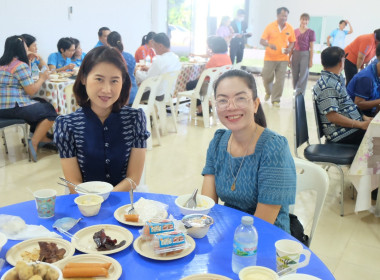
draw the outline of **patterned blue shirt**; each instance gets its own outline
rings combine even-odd
[[[349,83],[347,87],[347,92],[354,102],[356,96],[360,97],[367,101],[371,101],[373,100],[380,99],[380,80],[379,75],[377,71],[377,61],[374,62],[376,63],[372,63],[363,70],[356,74]],[[377,109],[377,105],[371,109],[361,111],[369,116],[375,116]]]
[[[128,70],[128,73],[130,77],[131,81],[131,87],[129,101],[129,102],[127,103],[132,104],[136,95],[138,88],[134,74],[136,62],[134,57],[130,54],[126,52],[122,52],[122,56],[123,56],[126,62]]]
[[[357,108],[357,107],[347,93],[344,79],[342,75],[339,76],[331,72],[323,70],[319,79],[313,89],[314,97],[316,101],[316,105],[319,114],[323,129],[323,133],[328,141],[337,142],[345,137],[357,131],[357,129],[342,127],[333,123],[328,120],[326,115],[331,112],[335,112],[351,119],[361,121],[362,119],[361,115]]]
[[[56,67],[56,69],[58,69],[70,64],[72,62],[71,58],[66,58],[65,60],[60,52],[56,52],[49,55],[47,64],[50,65],[52,65]]]
[[[210,143],[207,154],[206,164],[203,170],[202,175],[210,174],[215,176],[216,191],[219,198],[224,201],[226,206],[232,207],[248,213],[254,215],[258,203],[274,205],[281,205],[279,213],[274,224],[290,234],[289,213],[289,205],[295,203],[296,187],[296,175],[294,162],[289,149],[288,143],[285,137],[279,135],[269,129],[265,129],[256,143],[255,152],[246,157],[237,176],[235,192],[230,189],[244,157],[232,157],[227,150],[228,144],[231,134],[230,130],[219,129],[216,132],[213,139]]]
[[[118,112],[112,112],[103,125],[97,116],[90,108],[86,107],[81,108],[72,114],[59,116],[56,120],[54,132],[54,140],[57,145],[61,158],[69,158],[76,157],[78,161],[83,180],[83,182],[92,181],[104,181],[116,185],[125,178],[129,159],[132,148],[146,148],[146,139],[150,136],[146,129],[146,120],[144,112],[140,109],[135,109],[125,106]]]
[[[29,66],[25,63],[15,58],[9,65],[0,66],[0,109],[6,109],[15,108],[16,104],[20,107],[30,105],[36,103],[36,101],[33,101],[29,95],[25,93],[24,87],[34,84],[31,74],[31,70]]]

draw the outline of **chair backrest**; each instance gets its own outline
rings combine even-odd
[[[315,205],[313,213],[313,217],[311,229],[309,236],[309,240],[310,244],[314,235],[326,196],[328,190],[329,184],[329,178],[327,172],[321,167],[311,162],[298,158],[294,158],[295,165],[297,170],[297,195],[301,192],[308,191],[314,191],[316,194]],[[293,209],[290,210],[293,214],[294,206]],[[311,203],[307,203],[308,207]],[[297,207],[297,200],[296,202],[296,209]]]
[[[200,100],[201,96],[201,89],[206,77],[209,77],[209,84],[208,86],[206,95],[208,95],[212,94],[212,85],[219,75],[219,67],[217,67],[213,68],[205,69],[200,76],[200,77],[194,90],[194,91],[198,96]]]
[[[220,66],[219,69],[219,76],[226,72],[230,70],[235,69],[234,66],[235,65],[223,65],[225,66]]]
[[[323,132],[322,125],[319,114],[318,109],[316,105],[316,99],[314,95],[315,94],[312,94],[313,102],[314,116],[316,124],[317,130],[317,134],[319,143],[321,143],[321,139],[324,135]]]
[[[156,96],[162,77],[163,76],[158,76],[150,77],[144,80],[140,85],[133,103],[131,108],[139,108],[143,94],[147,91],[150,90],[150,92],[148,102],[148,106],[151,110],[153,108]]]
[[[180,70],[176,71],[174,71],[162,74],[161,76],[162,82],[161,80],[161,85],[163,85],[164,95],[164,100],[163,100],[165,103],[169,101],[172,97],[174,93],[175,88],[179,74],[180,74]]]
[[[295,153],[298,158],[297,148],[304,144],[304,143],[309,141],[308,129],[306,112],[305,105],[304,96],[301,94],[294,94],[294,137]]]

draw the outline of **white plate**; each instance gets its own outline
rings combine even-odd
[[[55,264],[59,263],[65,259],[65,258],[73,256],[75,252],[75,249],[70,242],[63,239],[57,238],[36,238],[32,239],[26,240],[15,245],[8,250],[6,257],[7,262],[13,266],[15,266],[17,262],[23,260],[21,254],[26,251],[31,252],[35,249],[39,249],[40,248],[38,244],[39,241],[48,242],[50,243],[53,242],[57,244],[58,249],[63,248],[67,251],[66,252],[63,259],[59,261],[54,263]]]
[[[67,78],[59,78],[57,79],[51,79],[48,81],[53,82],[61,83],[59,82],[66,82],[70,80]]]
[[[164,261],[173,260],[177,259],[182,258],[190,254],[195,248],[195,243],[194,239],[187,235],[186,234],[186,239],[189,244],[190,242],[190,246],[179,253],[167,256],[162,256],[155,254],[153,247],[152,249],[151,241],[144,241],[141,237],[141,236],[136,239],[133,244],[133,246],[136,252],[142,256],[152,259],[157,260],[162,260]]]
[[[125,210],[131,207],[130,204],[128,204],[118,208],[114,213],[114,215],[115,219],[119,221],[121,223],[133,226],[144,226],[145,223],[143,222],[130,222],[125,220],[124,215],[126,212]],[[165,210],[166,211],[162,213],[162,216],[156,218],[163,219],[167,218],[168,214],[169,213]]]
[[[215,274],[211,274],[207,273],[208,274],[201,274],[191,275],[181,279],[182,280],[231,280],[233,279],[224,276]]]
[[[293,273],[295,274],[291,274],[285,275],[279,278],[281,280],[321,280],[321,279],[314,276],[309,275],[300,273]]]
[[[101,225],[96,225],[85,228],[77,232],[74,236],[71,241],[74,247],[78,250],[85,253],[92,254],[101,254],[103,255],[112,254],[123,250],[130,246],[133,241],[133,237],[132,233],[128,230],[122,227],[114,225],[106,224]],[[123,246],[113,250],[102,251],[98,251],[95,243],[93,239],[93,235],[100,230],[104,229],[106,235],[112,239],[116,239],[118,245],[121,241],[126,240],[126,244]]]
[[[119,279],[122,273],[122,268],[119,262],[116,260],[110,257],[102,255],[96,254],[81,254],[83,255],[78,255],[67,258],[62,262],[59,263],[58,267],[62,270],[68,262],[69,263],[112,263],[112,264],[108,271],[109,274],[108,277],[98,277],[95,279]],[[63,278],[63,280],[68,280],[71,278]]]

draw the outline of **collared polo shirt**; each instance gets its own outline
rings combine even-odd
[[[66,58],[65,60],[60,52],[56,52],[49,55],[48,60],[48,65],[52,65],[56,67],[56,69],[62,68],[63,67],[72,63],[72,62],[71,58]]]
[[[279,26],[277,21],[274,21],[267,26],[262,34],[261,39],[268,41],[269,44],[274,44],[277,48],[276,50],[272,50],[272,49],[268,47],[266,48],[264,60],[267,61],[288,61],[289,59],[288,54],[282,54],[282,48],[287,48],[289,43],[295,42],[296,39],[293,27],[289,24],[285,22],[285,26],[280,32]]]
[[[374,32],[370,34],[367,34],[359,36],[351,43],[344,49],[346,54],[348,54],[346,58],[348,60],[354,64],[356,65],[359,52],[365,55],[364,63],[367,64],[375,55],[376,48]]]

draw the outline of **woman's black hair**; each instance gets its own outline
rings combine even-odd
[[[78,39],[71,37],[70,38],[73,43],[74,43],[75,47],[76,50],[78,46],[79,46],[80,42]]]
[[[216,98],[216,91],[218,86],[221,81],[227,78],[232,78],[236,77],[239,78],[245,82],[247,86],[252,92],[252,96],[253,100],[256,100],[257,96],[257,88],[255,80],[252,74],[249,73],[245,71],[241,70],[233,69],[235,70],[230,70],[222,74],[216,81],[214,85],[214,94]],[[263,127],[267,127],[266,118],[260,102],[257,112],[254,115],[254,119],[255,123]]]
[[[149,41],[153,39],[153,37],[157,34],[154,32],[149,32],[148,34],[143,36],[142,41],[141,47],[142,46],[143,46],[149,43]]]
[[[117,32],[115,31],[113,31],[108,35],[107,40],[108,44],[112,47],[116,47],[120,52],[122,52],[124,48],[122,41],[121,35]]]
[[[122,87],[119,98],[113,105],[112,110],[114,112],[118,112],[122,107],[126,105],[129,99],[129,95],[131,86],[131,81],[128,73],[126,64],[124,59],[121,54],[117,49],[106,46],[103,46],[92,49],[85,57],[81,65],[75,82],[73,87],[73,91],[78,104],[82,107],[90,107],[91,103],[86,90],[86,86],[81,82],[86,80],[88,75],[95,66],[100,63],[110,63],[117,67],[121,71],[122,75]]]
[[[222,37],[218,36],[209,36],[207,40],[207,44],[214,54],[220,54],[227,53],[228,49],[228,46],[226,42]]]
[[[15,57],[16,57],[21,61],[29,65],[29,59],[28,59],[26,50],[25,49],[23,36],[15,35],[14,36],[8,37],[5,42],[4,51],[3,55],[0,59],[0,66],[2,66],[10,64]]]
[[[169,37],[164,33],[163,32],[156,34],[153,38],[153,40],[157,43],[162,44],[164,47],[169,48],[170,48],[170,41]]]
[[[73,41],[69,37],[66,37],[62,38],[58,41],[57,46],[58,52],[61,53],[61,49],[63,49],[65,51],[69,49],[70,49],[70,48],[73,44],[75,45]]]
[[[29,34],[24,34],[20,35],[22,36],[28,48],[29,48],[31,44],[33,44],[36,40],[37,39],[33,36]]]

